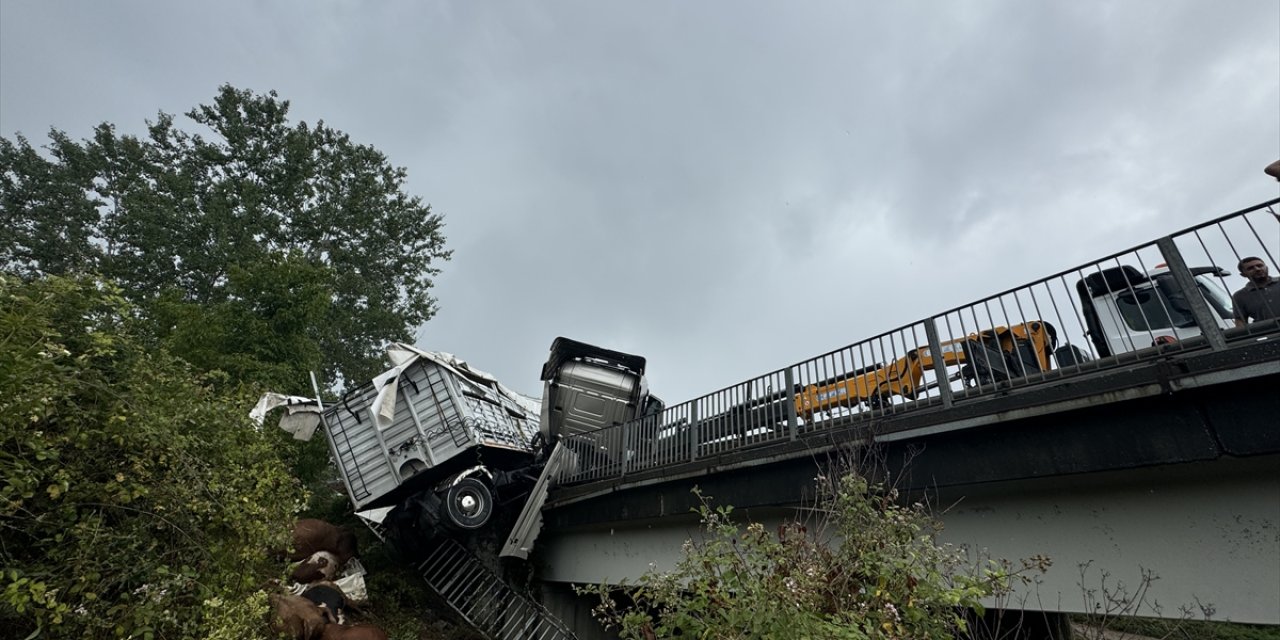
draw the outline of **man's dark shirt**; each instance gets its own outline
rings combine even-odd
[[[1232,295],[1235,319],[1243,321],[1255,321],[1280,317],[1280,278],[1270,278],[1269,282],[1259,285],[1251,282]]]

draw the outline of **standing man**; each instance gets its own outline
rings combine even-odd
[[[1244,287],[1232,295],[1236,327],[1243,326],[1248,322],[1280,317],[1280,279],[1270,277],[1267,264],[1257,257],[1245,257],[1238,264],[1239,274],[1250,281]]]

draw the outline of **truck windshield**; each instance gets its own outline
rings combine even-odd
[[[1223,319],[1233,319],[1233,304],[1229,293],[1212,277],[1208,275],[1202,274],[1196,276],[1197,285],[1213,310]]]
[[[1178,300],[1179,304],[1175,304],[1168,296],[1166,287],[1142,287],[1116,295],[1117,307],[1128,328],[1137,331],[1144,331],[1177,327],[1190,327],[1196,324],[1184,300]]]
[[[1117,306],[1126,324],[1131,330],[1142,331],[1175,328],[1190,328],[1196,325],[1190,306],[1170,274],[1160,274],[1153,279],[1156,286],[1135,289],[1116,295]],[[1222,318],[1229,319],[1233,316],[1229,296],[1207,276],[1199,275],[1196,280],[1198,290],[1214,312]]]

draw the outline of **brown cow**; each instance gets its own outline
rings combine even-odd
[[[330,582],[318,582],[306,587],[300,595],[314,603],[322,610],[328,622],[341,624],[345,622],[345,615],[347,607],[346,595],[337,584]]]
[[[379,627],[369,624],[342,625],[330,624],[324,627],[320,640],[388,640],[388,634]]]
[[[332,581],[337,574],[339,567],[337,557],[329,551],[318,551],[298,564],[289,576],[291,580],[298,583],[305,584],[321,581]]]
[[[292,535],[293,552],[287,558],[292,561],[298,561],[307,558],[320,551],[327,551],[335,556],[339,569],[353,557],[357,556],[357,542],[353,532],[319,519],[299,519],[295,524]]]
[[[322,635],[327,623],[325,616],[321,608],[311,601],[300,596],[276,593],[269,596],[269,601],[272,609],[271,630],[276,633],[287,633],[295,640],[318,640]]]

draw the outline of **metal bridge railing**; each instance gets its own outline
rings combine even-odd
[[[1197,226],[988,297],[666,409],[661,414],[568,438],[566,444],[580,456],[577,469],[566,474],[565,482],[592,481],[709,457],[748,447],[796,438],[799,433],[851,428],[881,418],[935,406],[948,407],[995,397],[996,392],[1026,387],[1193,350],[1226,348],[1229,344],[1278,332],[1276,319],[1235,327],[1230,294],[1247,282],[1237,274],[1237,264],[1243,257],[1260,257],[1275,276],[1280,248],[1280,216],[1276,212],[1277,199],[1205,222]]]

